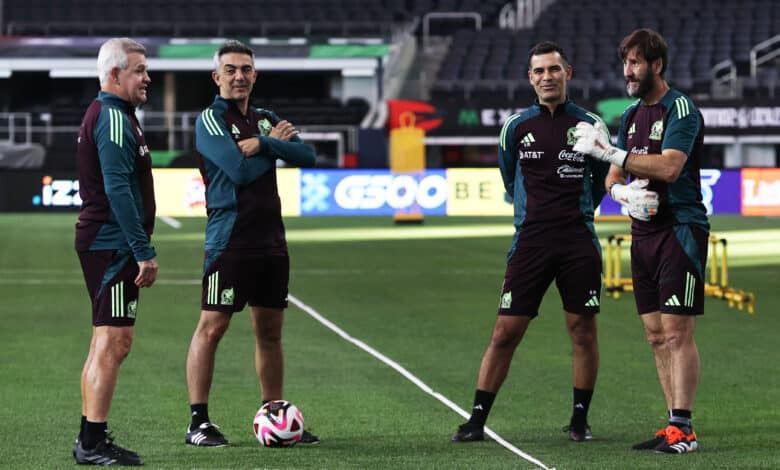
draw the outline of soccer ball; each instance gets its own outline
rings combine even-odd
[[[292,403],[282,400],[268,401],[257,411],[253,423],[254,434],[260,443],[267,447],[289,447],[294,445],[300,440],[303,433],[304,420],[300,410]]]

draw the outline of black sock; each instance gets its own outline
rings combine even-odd
[[[264,405],[272,400],[262,400],[262,405]]]
[[[690,434],[692,427],[692,413],[690,410],[678,409],[672,409],[669,424],[677,427],[687,434]]]
[[[86,416],[82,415],[81,418],[80,429],[78,437],[78,439],[80,442],[83,438],[83,437],[85,430],[86,423],[87,421]]]
[[[587,416],[591,399],[593,394],[593,390],[585,390],[574,387],[573,390],[573,410],[570,422],[570,427],[571,427],[578,431],[584,431],[584,428],[587,424]]]
[[[191,415],[192,419],[190,429],[194,429],[198,427],[204,423],[209,422],[208,410],[208,406],[207,402],[202,404],[191,404]]]
[[[94,449],[97,445],[100,442],[106,438],[107,430],[107,422],[91,422],[87,420],[85,424],[82,442],[82,448],[86,450]]]
[[[475,393],[474,404],[472,410],[472,414],[469,420],[469,423],[476,426],[484,426],[497,393],[489,392],[477,389]]]

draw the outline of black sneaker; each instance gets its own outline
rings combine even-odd
[[[656,432],[655,436],[651,439],[641,442],[632,446],[632,449],[637,450],[654,450],[658,446],[665,442],[666,438],[667,429],[665,428]]]
[[[220,431],[218,426],[208,422],[205,422],[195,429],[188,428],[185,438],[185,443],[196,446],[202,446],[219,447],[228,445],[228,441]]]
[[[452,436],[451,441],[454,442],[465,442],[480,441],[484,440],[484,426],[476,426],[468,422],[459,426],[457,432]]]
[[[84,449],[81,442],[77,440],[76,444],[73,450],[73,455],[77,463],[81,465],[120,466],[143,466],[143,462],[136,453],[118,446],[113,443],[113,437],[109,434],[106,439],[99,442],[94,449]]]
[[[578,442],[588,441],[593,439],[593,436],[590,427],[586,424],[584,428],[580,430],[571,425],[563,427],[562,431],[569,434],[567,435],[571,441]]]
[[[318,436],[313,434],[306,430],[304,430],[300,440],[299,439],[298,444],[311,445],[315,445],[321,442]]]

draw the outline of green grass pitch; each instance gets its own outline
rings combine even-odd
[[[184,368],[186,351],[198,317],[204,219],[184,219],[179,230],[158,222],[155,240],[160,268],[158,284],[142,292],[133,349],[121,372],[108,425],[121,443],[139,452],[151,469],[372,469],[535,468],[493,441],[461,445],[448,442],[462,418],[395,371],[346,341],[291,304],[283,334],[286,357],[285,397],[302,408],[307,427],[323,438],[320,446],[285,449],[262,449],[251,432],[252,419],[261,402],[253,365],[253,343],[248,315],[239,313],[219,348],[209,413],[233,444],[223,449],[193,448],[182,443],[189,415]],[[703,369],[693,416],[701,451],[683,457],[631,451],[631,444],[647,438],[665,422],[665,407],[651,356],[630,293],[617,300],[603,296],[599,318],[600,374],[589,417],[595,439],[586,443],[570,443],[561,429],[571,413],[571,352],[556,290],[552,287],[514,358],[512,369],[495,403],[488,425],[516,447],[556,469],[780,469],[780,341],[780,220],[767,218],[715,217],[712,232],[729,240],[730,284],[756,293],[756,315],[728,308],[726,302],[710,298],[696,328]],[[358,339],[400,364],[436,391],[466,409],[471,405],[480,359],[490,337],[512,229],[509,218],[430,218],[420,227],[396,227],[389,218],[291,218],[286,221],[292,264],[290,293]],[[91,331],[88,300],[73,247],[74,214],[54,215],[0,214],[0,420],[3,424],[0,468],[74,468],[70,452],[78,430],[80,403],[79,378]],[[627,223],[598,223],[599,236],[627,232]]]

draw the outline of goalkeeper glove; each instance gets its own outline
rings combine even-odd
[[[576,127],[574,132],[574,136],[577,140],[573,148],[574,151],[587,154],[599,160],[605,161],[624,169],[625,162],[627,157],[627,152],[611,145],[608,133],[604,125],[601,121],[597,121],[595,125],[584,122],[579,122]]]
[[[627,185],[617,184],[613,184],[610,189],[610,196],[617,202],[627,208],[630,216],[636,219],[644,221],[649,221],[657,212],[659,205],[658,193],[645,189],[650,181],[646,179],[636,179]]]

